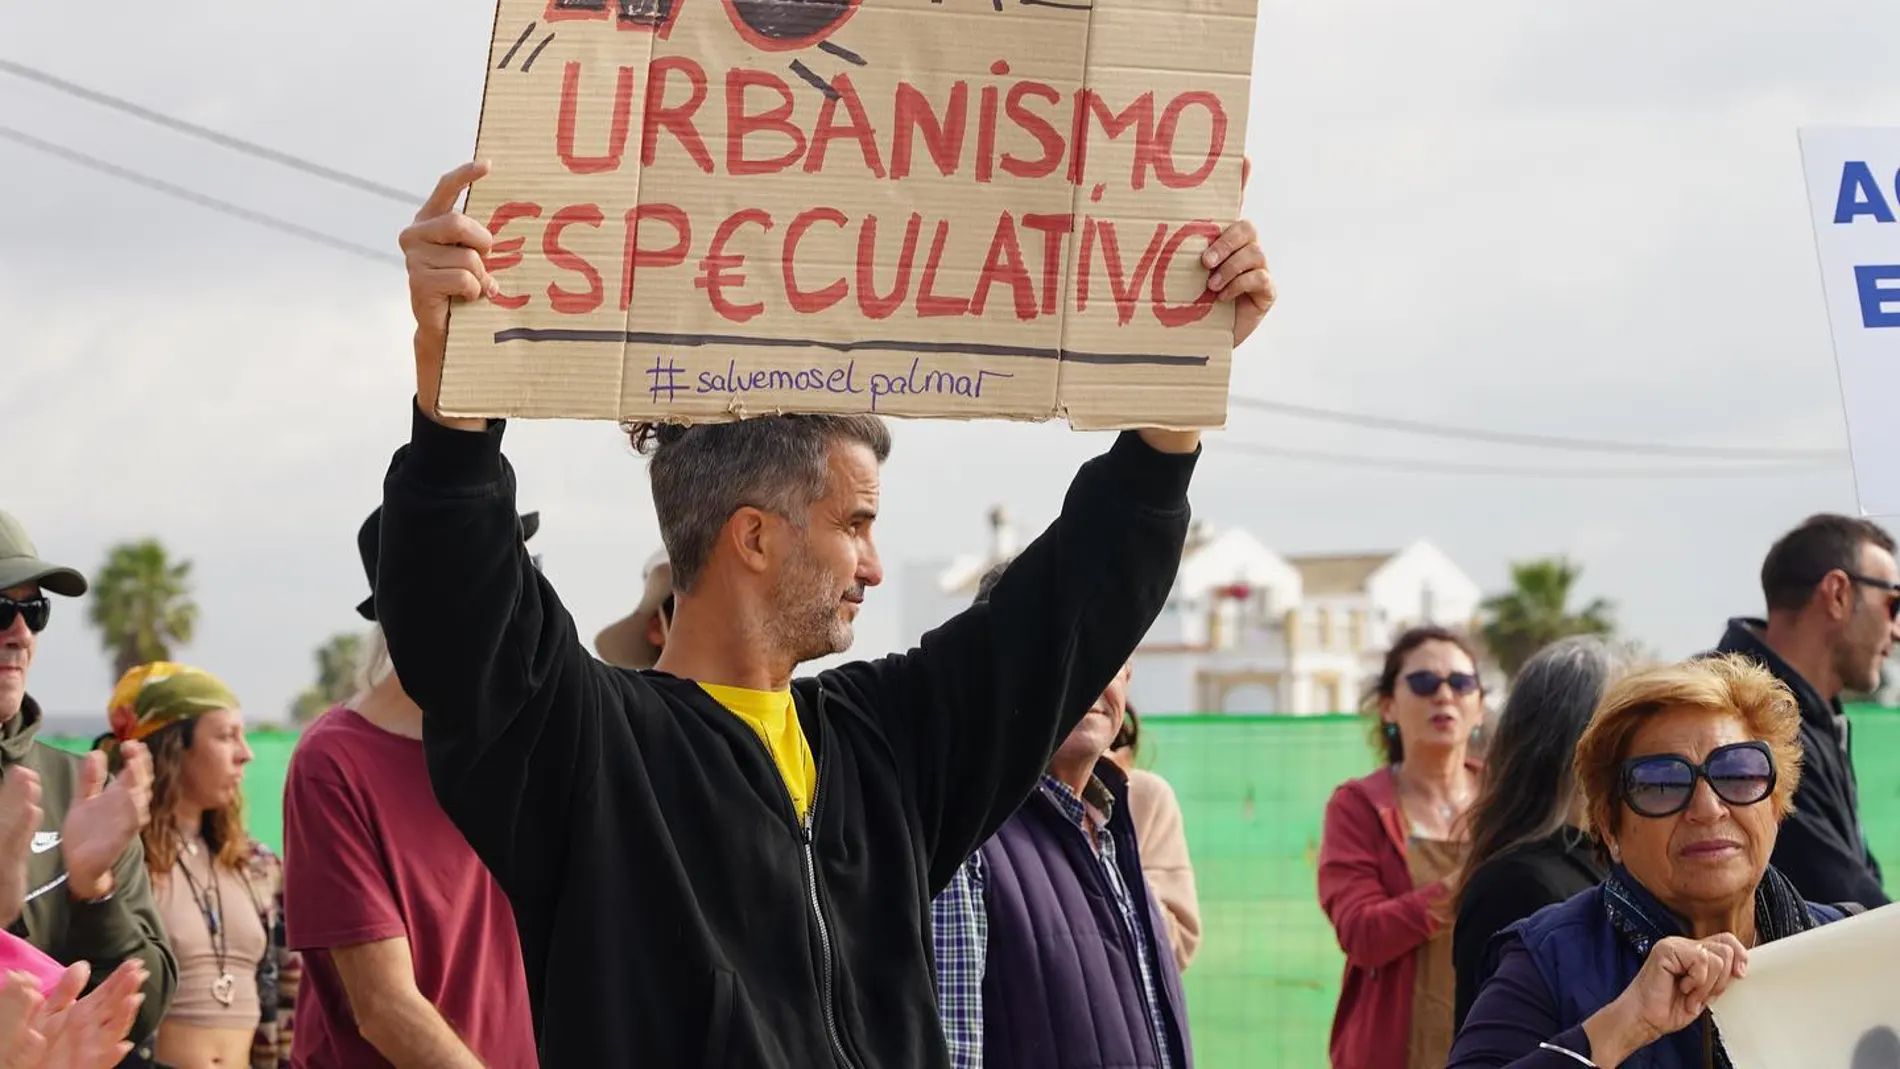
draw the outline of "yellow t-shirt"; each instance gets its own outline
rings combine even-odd
[[[760,735],[778,768],[800,820],[804,818],[815,788],[816,778],[815,760],[796,713],[790,690],[771,692],[701,683],[702,689]]]

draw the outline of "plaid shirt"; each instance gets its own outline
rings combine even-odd
[[[1115,899],[1127,933],[1134,948],[1149,1018],[1161,1067],[1168,1069],[1172,1065],[1168,1025],[1164,1013],[1155,959],[1155,943],[1151,926],[1143,923],[1137,914],[1134,900],[1117,864],[1114,839],[1106,830],[1114,808],[1113,796],[1100,779],[1092,776],[1082,797],[1077,797],[1067,785],[1046,773],[1040,783],[1042,794],[1078,828],[1093,827],[1099,834],[1092,836],[1097,861]]]
[[[935,951],[939,1013],[953,1069],[981,1069],[983,1049],[983,991],[988,929],[981,853],[971,855],[932,902],[932,932]]]
[[[969,857],[932,903],[933,939],[936,958],[939,1011],[953,1069],[981,1069],[983,1034],[982,990],[987,950],[988,917],[984,896],[985,880],[979,852]],[[1041,794],[1079,830],[1091,826],[1101,833],[1092,837],[1094,852],[1134,948],[1150,1022],[1163,1068],[1171,1066],[1168,1024],[1164,1014],[1156,965],[1154,933],[1138,917],[1134,900],[1116,862],[1115,842],[1105,830],[1114,808],[1113,796],[1099,779],[1092,777],[1081,799],[1065,784],[1046,773],[1040,781]]]

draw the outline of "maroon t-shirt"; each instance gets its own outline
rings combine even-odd
[[[417,987],[490,1069],[535,1069],[537,1062],[523,963],[512,912],[504,893],[442,810],[432,792],[421,742],[376,728],[351,709],[331,708],[304,732],[291,759],[284,799],[286,921],[289,947],[305,952],[305,970],[296,1008],[293,1065],[301,1069],[385,1067],[390,1064],[358,1033],[345,990],[333,965],[321,950],[406,936],[411,947]]]

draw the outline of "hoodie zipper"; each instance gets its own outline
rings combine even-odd
[[[830,927],[822,902],[815,854],[814,835],[827,749],[820,747],[817,752],[814,782],[804,818],[796,823],[800,834],[801,864],[807,887],[809,907],[819,935],[823,960],[821,974],[821,1002],[827,1034],[837,1061],[848,1069],[857,1069],[844,1047],[836,1018],[833,972],[833,952]],[[748,725],[746,733],[763,754],[777,781],[788,810],[792,810],[789,787],[767,744]],[[820,689],[818,697],[819,720],[822,725],[825,693]],[[793,716],[798,715],[794,702]]]
[[[813,837],[818,791],[814,783],[813,795],[803,825],[803,859],[812,912],[819,934],[823,959],[821,999],[828,1036],[838,1059],[847,1068],[854,1064],[844,1048],[836,1020],[833,983],[833,953],[829,926],[823,906],[818,879]]]

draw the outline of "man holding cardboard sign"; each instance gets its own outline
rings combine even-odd
[[[1198,431],[1129,431],[1076,476],[1056,523],[1022,553],[990,598],[931,633],[912,652],[792,680],[799,663],[845,649],[864,593],[883,579],[872,531],[889,434],[876,416],[780,416],[696,426],[640,427],[676,594],[669,639],[655,670],[631,673],[598,663],[518,538],[512,470],[500,452],[503,422],[437,414],[450,305],[497,292],[483,261],[493,234],[453,208],[460,191],[488,170],[476,163],[447,174],[404,238],[416,328],[417,389],[411,441],[395,457],[386,481],[377,605],[398,671],[423,711],[431,777],[445,808],[509,894],[517,916],[544,1065],[946,1067],[929,959],[928,902],[958,865],[1017,808],[1062,740],[1149,629],[1174,581],[1189,518],[1186,489],[1200,449]],[[1207,290],[1234,302],[1234,341],[1250,335],[1273,301],[1264,258],[1249,224],[1235,223],[1206,248]]]

